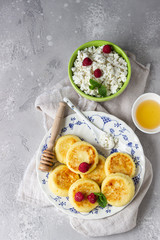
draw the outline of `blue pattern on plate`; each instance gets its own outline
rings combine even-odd
[[[111,121],[111,119],[105,116],[102,116],[101,119],[103,120],[104,124],[105,124]]]
[[[90,116],[86,117],[89,119],[87,120],[91,120],[89,121],[93,123],[94,121],[93,117],[88,117]]]
[[[72,130],[74,125],[73,123],[70,123],[69,126]]]
[[[119,151],[115,148],[113,148],[110,153],[110,154],[118,152]]]
[[[44,144],[42,150],[42,154],[43,152],[43,151],[47,149],[48,148],[47,144]]]
[[[42,184],[46,184],[47,181],[44,179],[42,179]]]
[[[110,131],[110,133],[114,134],[114,132],[115,132],[113,128],[111,128]]]
[[[49,176],[49,171],[46,175],[47,180]]]
[[[81,121],[78,121],[74,124],[79,125],[83,124],[82,123]]]
[[[123,124],[119,123],[117,120],[109,118],[109,117],[98,115],[100,114],[93,114],[92,116],[88,116],[88,119],[92,122],[93,122],[98,119],[103,122],[102,123],[101,129],[104,130],[106,124],[110,124],[109,130],[111,134],[112,134],[117,137],[121,137],[124,141],[125,146],[130,150],[130,153],[135,163],[136,167],[138,170],[138,174],[133,179],[135,185],[136,187],[139,183],[141,178],[142,169],[140,161],[140,157],[137,154],[137,149],[139,149],[139,147],[138,143],[133,143],[131,138],[130,140],[130,134],[129,130],[124,127]],[[77,215],[80,215],[87,216],[91,214],[93,215],[97,215],[102,208],[99,206],[94,209],[88,213],[81,213],[74,209],[74,207],[67,207],[68,201],[69,203],[69,198],[67,197],[61,197],[57,196],[53,197],[52,195],[48,196],[57,203],[62,208],[73,213]],[[61,136],[69,130],[70,132],[74,131],[75,126],[80,125],[86,125],[89,130],[90,128],[84,120],[80,120],[75,117],[71,117],[70,120],[69,124],[61,129],[61,131],[59,135]],[[112,207],[109,203],[104,209],[105,213],[111,215],[112,211]],[[49,173],[48,172],[42,180],[41,180],[43,185],[47,185]],[[45,142],[43,146],[42,145],[41,154],[47,147],[47,143],[50,136],[45,139]],[[110,152],[110,154],[120,151],[118,148],[113,148]],[[95,137],[95,142],[99,143],[98,142],[98,141]],[[85,139],[81,137],[81,141]]]

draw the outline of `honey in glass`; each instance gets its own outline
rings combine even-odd
[[[146,100],[139,104],[139,106],[137,108],[136,113],[136,117],[137,121],[143,128],[150,129],[154,129],[160,126],[160,104],[157,102],[153,100]]]

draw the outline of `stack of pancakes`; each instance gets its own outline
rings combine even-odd
[[[106,159],[101,155],[99,155],[95,147],[88,143],[80,140],[77,136],[71,135],[65,135],[58,139],[55,145],[55,149],[56,157],[60,164],[60,165],[55,167],[50,173],[48,182],[50,190],[56,195],[65,197],[69,195],[69,200],[76,210],[82,212],[88,212],[95,208],[99,203],[92,203],[88,201],[87,196],[91,193],[95,193],[102,192],[107,199],[108,203],[112,205],[117,207],[125,205],[133,198],[135,191],[135,187],[132,178],[135,174],[136,169],[134,162],[131,157],[127,154],[121,153],[120,152],[112,154]],[[79,165],[83,162],[89,164],[89,169],[85,173],[79,172]],[[84,199],[80,202],[75,200],[75,193],[80,192],[84,195]]]

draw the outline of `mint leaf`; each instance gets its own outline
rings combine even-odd
[[[89,89],[94,90],[95,88],[95,86],[91,85],[90,84]]]
[[[104,194],[100,192],[101,193],[93,193],[98,196],[98,197],[97,201],[99,205],[103,208],[106,207],[107,203],[107,200]]]
[[[102,86],[98,87],[98,92],[101,96],[106,97],[107,93],[106,87],[104,85],[100,85]]]
[[[93,89],[98,88],[98,92],[100,96],[105,97],[107,96],[107,91],[105,86],[92,79],[89,80],[89,81],[91,85],[89,87],[91,90],[95,90]]]
[[[95,88],[98,87],[98,88],[101,87],[101,84],[96,81],[92,79],[89,80],[91,81],[89,81],[91,85]]]

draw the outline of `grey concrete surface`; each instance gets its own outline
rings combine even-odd
[[[142,64],[151,63],[151,71],[145,91],[160,94],[160,46],[159,42],[160,36],[160,0],[120,0],[101,0],[97,1],[69,0],[0,0],[0,200],[0,239],[7,240],[43,240],[62,239],[72,240],[88,239],[75,232],[71,227],[67,216],[62,215],[54,216],[51,209],[33,206],[16,201],[16,193],[25,170],[31,158],[38,146],[45,132],[42,125],[42,116],[34,108],[35,99],[41,93],[50,88],[57,82],[67,75],[67,65],[72,52],[80,45],[87,41],[101,39],[112,41],[123,48],[134,53]],[[116,235],[100,239],[131,240],[156,240],[160,239],[160,161],[160,134],[152,135],[146,135],[137,130],[136,132],[141,141],[146,155],[152,163],[154,174],[153,182],[139,209],[137,227],[131,231],[124,234]]]

